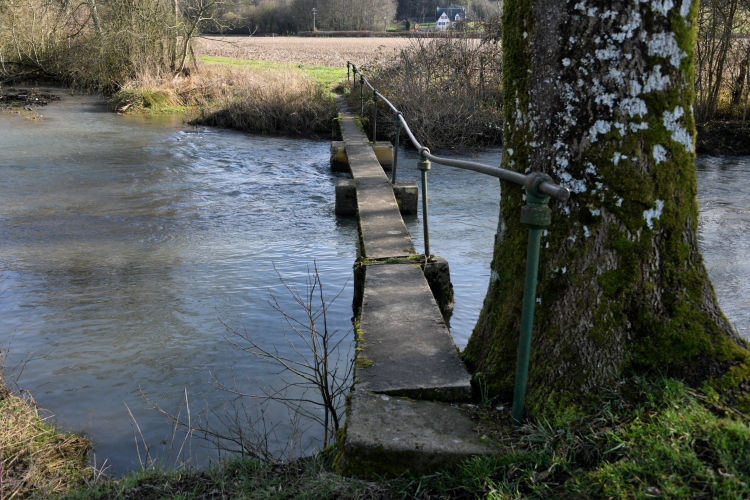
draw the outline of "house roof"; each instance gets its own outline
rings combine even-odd
[[[458,14],[462,20],[465,19],[465,9],[462,7],[450,7],[448,8],[436,8],[436,19],[440,18],[443,13],[447,13],[445,14],[450,18],[448,19],[454,20],[456,15]]]

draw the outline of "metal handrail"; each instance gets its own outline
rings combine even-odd
[[[396,132],[391,181],[395,185],[399,137],[402,125],[410,141],[419,153],[420,158],[418,167],[421,172],[422,188],[422,204],[425,250],[425,263],[430,259],[429,245],[428,214],[426,173],[430,168],[431,161],[439,164],[478,172],[523,186],[526,192],[526,204],[521,211],[521,222],[529,228],[526,271],[516,376],[512,414],[514,423],[520,425],[524,415],[524,404],[527,380],[536,291],[540,247],[542,230],[551,224],[551,211],[547,204],[551,197],[563,202],[569,199],[570,193],[568,188],[554,183],[550,177],[539,172],[525,174],[476,162],[438,157],[432,154],[428,148],[421,145],[412,132],[402,114],[389,100],[374,88],[354,63],[347,61],[347,79],[351,66],[353,77],[353,91],[356,86],[356,75],[360,74],[360,117],[364,111],[364,85],[368,86],[373,94],[374,111],[373,116],[373,144],[376,140],[377,120],[377,101],[382,100],[396,115]]]
[[[354,63],[347,61],[347,72],[352,67],[354,74],[359,74],[363,83],[372,90],[375,101],[382,100],[396,115],[398,120],[404,128],[412,144],[421,156],[435,163],[453,167],[471,170],[489,175],[521,185],[526,185],[531,174],[525,174],[476,162],[443,158],[433,155],[428,148],[421,145],[410,129],[401,111],[396,108],[389,100],[374,88]],[[550,181],[543,181],[539,187],[540,191],[551,197],[563,202],[569,199],[570,193],[568,188],[554,184]]]

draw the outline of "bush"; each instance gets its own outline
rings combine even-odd
[[[337,108],[334,100],[330,93],[309,76],[297,71],[281,70],[252,73],[246,71],[243,78],[234,84],[235,99],[227,103],[202,109],[200,116],[190,123],[228,128],[232,128],[255,133],[275,133],[303,135],[318,133],[330,135],[331,122],[337,114]]]
[[[432,150],[448,149],[471,150],[501,142],[502,127],[502,55],[496,46],[471,38],[446,37],[429,39],[415,37],[410,47],[402,51],[395,61],[380,61],[362,70],[369,82],[401,112],[418,141]],[[378,139],[392,140],[395,134],[395,115],[383,102],[378,103]],[[371,136],[372,130],[370,120],[373,111],[372,94],[365,85],[365,107],[362,121]],[[349,96],[349,104],[355,110],[360,110],[360,90],[357,84]]]

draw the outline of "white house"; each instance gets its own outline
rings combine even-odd
[[[452,27],[452,23],[448,16],[444,11],[441,16],[437,19],[436,24],[436,28],[439,30],[444,30],[449,29]]]
[[[454,27],[456,23],[465,19],[465,9],[462,7],[456,6],[452,6],[447,8],[437,8],[436,13],[436,29],[441,30],[445,30]]]

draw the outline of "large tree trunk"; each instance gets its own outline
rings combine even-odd
[[[706,381],[718,389],[732,391],[738,404],[750,407],[743,395],[750,386],[750,351],[720,311],[697,245],[697,189],[694,163],[693,76],[694,23],[698,4],[690,0],[614,1],[568,0],[505,0],[503,22],[505,119],[503,167],[521,172],[542,171],[572,190],[571,199],[564,204],[552,202],[552,224],[543,236],[526,406],[532,416],[561,416],[575,411],[575,406],[628,370],[660,370],[698,385]],[[482,314],[463,356],[471,369],[482,374],[493,392],[509,398],[513,391],[523,289],[527,231],[520,221],[522,188],[504,183],[491,280]]]

